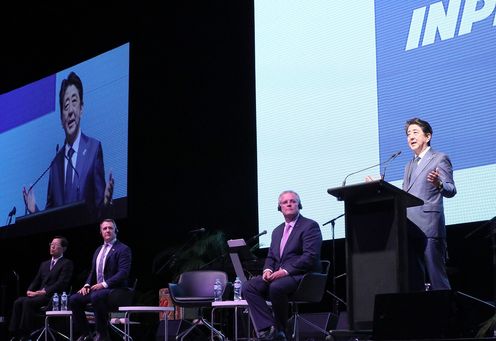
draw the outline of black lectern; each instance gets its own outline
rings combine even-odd
[[[373,320],[375,294],[409,292],[408,271],[407,236],[407,228],[406,207],[423,205],[422,200],[382,180],[328,189],[328,193],[345,202],[346,256],[348,317],[351,330],[372,330]]]

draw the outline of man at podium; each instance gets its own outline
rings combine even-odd
[[[407,208],[407,217],[409,221],[409,245],[413,258],[411,265],[417,269],[416,274],[411,280],[412,290],[422,290],[425,282],[430,284],[432,290],[443,290],[451,289],[446,270],[446,233],[443,203],[443,197],[451,198],[457,193],[453,178],[453,171],[451,161],[446,154],[433,150],[430,145],[433,132],[431,125],[427,122],[419,118],[413,118],[406,122],[405,129],[408,145],[415,155],[405,168],[403,182],[403,190],[423,200],[424,205]]]
[[[263,274],[253,278],[243,284],[242,295],[246,300],[249,306],[252,319],[260,340],[286,340],[285,331],[288,318],[288,296],[295,291],[304,274],[309,272],[321,270],[320,255],[322,236],[318,223],[302,216],[299,212],[302,207],[299,195],[293,191],[285,191],[280,194],[278,201],[278,210],[284,215],[284,222],[275,228],[272,234],[271,243],[264,266]],[[265,301],[270,300],[272,304],[272,311]]]

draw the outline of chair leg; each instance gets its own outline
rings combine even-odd
[[[129,340],[133,341],[133,338],[124,331],[122,330],[114,324],[113,323],[109,323],[110,327],[110,330],[112,330],[118,335],[124,339],[122,340]]]
[[[299,333],[298,328],[299,324],[299,320],[304,323],[313,328],[328,336],[331,334],[326,330],[317,325],[301,316],[298,312],[294,316],[294,321],[293,334],[292,336],[294,340],[298,341],[299,339]]]
[[[45,334],[47,334],[49,335],[51,340],[56,340],[56,338],[54,332],[64,338],[68,340],[70,340],[70,338],[62,333],[49,327],[48,329],[46,328],[40,329],[30,334],[32,338],[33,336],[39,332],[38,337],[37,335],[36,341],[40,341]]]
[[[299,341],[298,323],[297,323],[299,315],[297,312],[293,315],[293,327],[292,340]]]
[[[225,336],[223,335],[221,331],[218,330],[212,325],[204,318],[202,316],[201,320],[202,324],[203,324],[213,332],[219,336],[221,340],[225,340]]]
[[[194,321],[192,325],[186,330],[182,332],[176,336],[176,340],[180,340],[183,341],[186,336],[196,327],[201,325],[205,325],[208,329],[217,335],[221,340],[225,340],[225,336],[218,330],[209,323],[205,318],[201,317],[200,317],[195,321]]]
[[[176,340],[184,340],[184,336],[185,337],[199,324],[199,320],[195,320],[190,327],[184,331],[180,333],[176,336]]]

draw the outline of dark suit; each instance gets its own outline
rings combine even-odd
[[[64,198],[64,191],[65,177],[64,164],[66,159],[64,153],[64,147],[55,157],[53,165],[50,170],[46,208],[51,208],[56,207],[73,202],[85,201],[92,214],[96,216],[103,207],[105,187],[106,186],[101,142],[93,138],[87,136],[82,133],[81,134],[75,170],[78,172],[74,175],[73,190],[73,194],[71,198]]]
[[[445,267],[446,255],[446,233],[443,201],[443,197],[452,197],[457,193],[453,178],[453,171],[451,162],[446,154],[435,151],[430,148],[418,164],[417,170],[413,171],[413,160],[406,165],[404,174],[403,189],[409,193],[423,200],[424,205],[407,208],[407,217],[409,221],[409,239],[413,254],[413,262],[411,266],[418,275],[413,274],[412,290],[422,290],[424,281],[429,281],[433,290],[451,289]],[[427,181],[428,173],[438,169],[443,186],[442,189],[437,189],[435,185]],[[425,275],[429,277],[424,279]]]
[[[264,268],[276,271],[280,268],[285,269],[289,275],[275,280],[269,283],[264,281],[260,275],[243,284],[242,293],[243,298],[247,300],[254,325],[258,331],[274,326],[279,330],[285,331],[288,315],[288,296],[295,291],[304,274],[308,272],[321,271],[320,255],[322,236],[318,223],[300,215],[286,243],[282,256],[280,256],[280,245],[285,225],[284,223],[275,228],[272,234],[271,243],[265,263]],[[266,300],[272,301],[272,310],[266,305]]]
[[[29,286],[28,291],[37,291],[44,288],[47,294],[34,297],[19,297],[14,303],[9,330],[13,333],[28,334],[34,330],[34,320],[41,307],[48,304],[55,291],[60,295],[64,291],[69,292],[70,283],[73,272],[73,261],[62,257],[56,263],[52,270],[50,270],[51,259],[41,263],[38,272],[36,276]]]
[[[107,324],[109,311],[108,300],[108,296],[115,290],[127,288],[131,265],[131,258],[132,260],[131,250],[128,246],[116,240],[106,257],[104,269],[104,281],[108,284],[108,288],[92,291],[88,294],[84,296],[78,293],[71,296],[69,300],[70,307],[73,313],[75,333],[86,334],[89,332],[89,327],[85,312],[86,305],[91,302],[94,310],[95,318],[96,331],[103,335],[108,335]],[[93,258],[91,271],[87,279],[86,283],[92,285],[97,284],[96,277],[97,266],[96,261],[102,246],[99,246],[95,252]]]

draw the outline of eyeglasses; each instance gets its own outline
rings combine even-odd
[[[59,247],[63,246],[59,243],[49,243],[48,246],[50,247],[54,246],[55,247]]]

